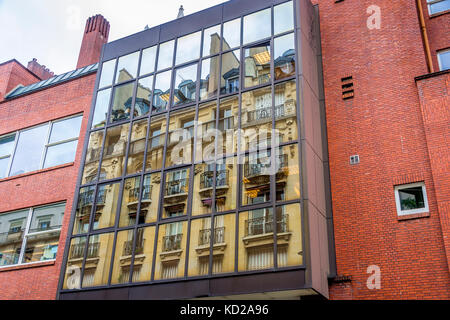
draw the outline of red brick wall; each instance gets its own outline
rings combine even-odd
[[[13,268],[15,270],[0,269],[0,300],[7,299],[55,299],[65,243],[77,178],[91,102],[96,74],[87,76],[41,91],[19,98],[0,103],[0,135],[63,117],[76,114],[83,113],[83,119],[75,162],[71,164],[0,180],[0,214],[9,211],[63,201],[67,202],[56,262],[54,264],[35,267],[22,266]]]
[[[426,63],[414,0],[369,0],[336,2],[319,0],[326,108],[337,266],[338,275],[352,276],[352,281],[342,284],[331,284],[330,299],[448,299],[450,286],[449,275],[435,189],[417,90],[414,78],[427,73]],[[430,209],[429,218],[398,221],[393,186],[401,181],[407,183],[418,179],[425,182]],[[381,29],[368,30],[366,9],[373,4],[381,7]],[[365,284],[369,276],[366,269],[371,265],[378,265],[381,271],[381,290],[369,290]],[[346,101],[342,100],[341,78],[352,74],[354,80],[355,98]],[[348,158],[357,153],[362,161],[359,165],[351,166]]]
[[[430,48],[434,67],[434,71],[439,71],[439,67],[437,57],[437,51],[444,49],[450,48],[450,10],[445,13],[440,13],[430,16],[426,2],[426,0],[421,0],[423,8],[426,27],[427,29],[427,34],[429,38]]]
[[[0,65],[0,103],[4,98],[4,96],[20,84],[24,85],[24,86],[40,81],[40,79],[34,75],[23,66],[13,59],[12,61],[7,62]]]
[[[110,26],[109,22],[101,15],[97,15],[88,19],[86,23],[85,31],[82,42],[78,59],[77,68],[81,68],[98,62],[101,54],[102,46],[108,41]]]

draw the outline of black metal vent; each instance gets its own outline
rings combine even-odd
[[[341,78],[342,92],[342,96],[343,100],[346,100],[354,98],[353,78],[352,76],[348,76],[348,77]]]

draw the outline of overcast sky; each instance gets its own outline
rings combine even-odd
[[[186,15],[202,10],[226,1],[226,0],[89,0],[0,0],[0,37],[1,41],[0,54],[0,63],[15,58],[26,66],[31,59],[36,58],[40,64],[45,65],[57,75],[75,69],[85,24],[87,18],[96,14],[102,14],[111,24],[109,42],[143,30],[147,24],[151,27],[177,18],[179,6],[183,5]]]

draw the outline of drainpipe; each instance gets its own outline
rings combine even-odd
[[[428,69],[429,73],[433,73],[434,71],[432,59],[431,52],[429,44],[429,40],[427,34],[427,30],[425,25],[425,21],[422,7],[422,3],[421,0],[416,0],[417,7],[419,16],[419,20],[423,41],[423,43],[425,47],[425,51]]]

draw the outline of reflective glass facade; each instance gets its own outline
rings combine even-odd
[[[66,258],[63,290],[138,283],[150,283],[280,270],[304,267],[301,197],[301,161],[299,143],[299,92],[296,75],[297,55],[293,2],[289,1],[260,9],[237,18],[206,26],[200,30],[103,62],[90,129],[72,225],[70,244]]]

